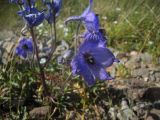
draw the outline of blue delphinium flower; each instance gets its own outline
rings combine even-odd
[[[29,54],[33,53],[33,46],[32,39],[30,38],[21,38],[21,39],[17,47],[16,48],[16,54],[25,59],[26,58],[27,58]]]
[[[46,4],[48,8],[48,12],[45,17],[49,24],[53,23],[54,19],[54,13],[56,17],[57,16],[58,16],[60,12],[60,10],[62,6],[62,0],[43,0],[44,4]]]
[[[23,17],[29,27],[32,27],[37,26],[42,23],[45,17],[44,12],[42,11],[37,10],[35,7],[26,7],[25,10],[18,11],[18,14],[22,17]]]
[[[97,46],[97,43],[92,41],[84,41],[83,45],[82,43],[77,54],[73,59],[71,62],[72,71],[73,75],[77,75],[76,74],[83,76],[83,77],[87,84],[89,86],[93,85],[96,81],[96,78],[103,81],[105,80],[109,80],[113,79],[106,71],[106,67],[112,66],[113,62],[119,62],[119,61],[113,54],[110,50],[104,47],[101,47]]]
[[[100,31],[96,33],[92,33],[88,31],[85,31],[81,37],[86,41],[90,41],[97,42],[97,46],[98,45],[102,47],[106,47],[107,41],[107,39],[101,31]]]
[[[45,17],[44,12],[45,11],[40,11],[35,8],[35,6],[36,0],[10,0],[11,3],[15,3],[21,5],[21,9],[22,10],[18,11],[18,15],[22,17],[23,17],[23,18],[29,27],[32,27],[37,26],[42,23]]]
[[[29,6],[33,7],[35,4],[36,0],[9,0],[10,3],[14,3],[20,5],[21,5],[25,8]]]
[[[89,32],[94,32],[95,33],[99,31],[99,19],[97,15],[92,11],[92,8],[93,0],[90,0],[89,6],[87,7],[83,13],[79,16],[72,16],[66,19],[65,24],[66,24],[71,21],[82,21],[84,24],[86,28]]]
[[[79,16],[72,16],[66,19],[68,20],[65,21],[65,25],[66,24],[71,21],[82,21],[86,29],[86,30],[82,36],[84,39],[85,40],[93,40],[101,43],[100,44],[100,45],[105,46],[106,46],[107,42],[107,39],[104,35],[100,30],[99,20],[98,15],[95,14],[92,10],[92,8],[93,0],[90,0],[90,4],[89,5],[83,13]]]

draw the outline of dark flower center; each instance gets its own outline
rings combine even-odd
[[[92,55],[88,53],[86,53],[83,55],[85,60],[86,60],[87,63],[92,65],[95,64],[95,61]]]
[[[21,47],[25,50],[28,50],[30,48],[26,45],[28,44],[25,44]]]

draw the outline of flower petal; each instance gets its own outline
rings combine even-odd
[[[84,21],[86,29],[91,32],[98,32],[99,30],[99,19],[97,15],[93,12],[89,12],[85,17],[85,20]]]
[[[98,47],[106,47],[107,43],[107,39],[106,38],[103,34],[99,32],[95,33],[92,33],[87,31],[83,34],[83,39],[84,37],[85,41],[96,42]]]
[[[108,49],[106,48],[98,47],[90,50],[91,53],[94,57],[97,63],[98,63],[104,66],[104,67],[108,67],[112,65],[114,61],[115,63],[117,61],[118,63],[118,61],[115,57],[113,53]]]
[[[25,9],[25,10],[18,11],[18,15],[24,18],[27,23],[29,27],[37,26],[42,23],[45,17],[43,10],[42,12],[37,10],[37,9],[33,7],[33,8],[28,7],[26,8]]]
[[[95,76],[97,78],[101,80],[109,80],[114,79],[106,72],[105,68],[102,68],[104,67],[98,64],[93,64],[95,65],[89,65],[90,69]]]
[[[91,11],[93,3],[93,0],[90,0],[89,5],[84,11],[81,15],[82,17],[86,17],[87,14]]]
[[[21,56],[22,58],[26,58],[28,55],[29,54],[33,52],[33,48],[32,39],[30,38],[21,38],[17,47],[16,46],[16,51],[15,51],[17,55]],[[26,50],[24,47],[25,45],[27,48]]]
[[[76,56],[75,56],[71,63],[72,71],[72,72],[74,75],[77,74],[82,75],[88,86],[92,86],[95,82],[95,78],[92,74],[88,66],[84,61],[82,57],[83,56],[78,55]]]

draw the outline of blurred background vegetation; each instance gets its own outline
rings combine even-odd
[[[94,0],[94,8],[95,12],[99,14],[100,19],[102,28],[104,28],[107,32],[107,34],[109,38],[109,46],[111,46],[121,51],[126,51],[124,52],[135,50],[139,52],[143,52],[146,51],[150,53],[156,57],[160,55],[160,13],[160,1],[158,0],[103,0]],[[18,32],[19,30],[22,26],[22,22],[20,18],[16,13],[17,9],[18,10],[17,6],[12,4],[8,4],[8,0],[1,0],[0,3],[0,30],[7,29],[12,30]],[[60,17],[59,18],[59,22],[63,24],[63,22],[68,16],[75,15],[80,15],[85,8],[86,8],[88,4],[88,0],[69,0],[65,1],[65,0],[63,2],[63,8],[61,11]],[[74,31],[71,29],[70,34]],[[60,37],[65,38],[62,35]],[[75,27],[72,28],[75,29]],[[72,38],[67,38],[70,39]]]

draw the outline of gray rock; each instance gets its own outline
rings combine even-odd
[[[3,41],[8,38],[15,38],[17,36],[11,31],[4,30],[0,32],[0,41]]]
[[[156,80],[155,76],[154,75],[150,75],[149,78],[150,81],[155,82]]]
[[[49,114],[50,107],[48,106],[42,106],[44,107],[39,107],[35,108],[29,112],[29,115],[31,119],[46,119],[47,117],[48,112]]]
[[[143,63],[145,63],[147,65],[152,64],[153,59],[151,55],[148,53],[142,53],[140,56],[141,59]]]
[[[143,78],[148,77],[149,77],[149,69],[143,68],[139,68],[141,69],[136,69],[131,72],[131,74],[133,77],[142,76]]]
[[[153,66],[155,67],[150,67],[149,69],[151,74],[152,73],[158,73],[159,72],[160,74],[160,66]]]
[[[112,106],[109,110],[110,118],[111,116],[112,120],[116,120],[117,113],[115,108],[113,107]]]
[[[156,82],[160,82],[160,78],[156,78]]]
[[[144,77],[144,81],[147,82],[149,81],[149,78],[148,77]]]
[[[8,61],[12,60],[12,58],[14,55],[14,50],[17,44],[16,39],[9,38],[5,40],[6,41],[1,42],[0,47],[0,53],[1,51],[0,59],[1,63],[6,64],[7,64]]]
[[[160,72],[156,72],[155,75],[156,78],[160,78]]]
[[[155,71],[154,70],[150,70],[150,75],[154,75]]]
[[[156,82],[160,82],[160,72],[156,72],[155,75]]]
[[[141,58],[138,56],[133,56],[135,57],[131,57],[126,63],[125,66],[130,69],[137,69],[141,67]]]
[[[130,109],[127,103],[127,101],[123,100],[122,99],[121,108],[121,109],[117,115],[117,117],[121,120],[138,120],[137,116],[136,116],[132,110],[133,109]]]

